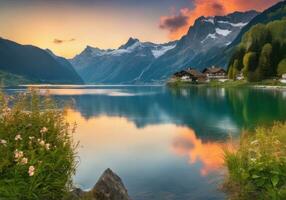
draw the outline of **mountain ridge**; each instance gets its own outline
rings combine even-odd
[[[252,10],[244,12],[236,12],[223,16],[206,17],[202,16],[196,20],[193,26],[191,26],[186,35],[181,38],[180,40],[162,44],[155,44],[151,42],[142,42],[135,38],[129,38],[128,41],[117,49],[109,50],[105,50],[94,48],[85,49],[79,54],[70,60],[76,70],[86,82],[93,83],[111,83],[115,84],[120,83],[151,83],[164,82],[171,73],[184,67],[199,53],[205,52],[214,47],[221,48],[231,43],[242,27],[246,25],[258,12]]]
[[[10,40],[0,38],[0,70],[9,73],[22,76],[32,82],[47,83],[83,83],[83,81],[74,70],[72,66],[66,59],[62,58],[57,59],[45,50],[32,45],[22,45]]]

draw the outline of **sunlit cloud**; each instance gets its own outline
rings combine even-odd
[[[182,156],[187,156],[190,164],[194,164],[198,162],[201,162],[203,166],[199,169],[202,176],[208,175],[210,173],[219,171],[222,167],[224,162],[223,159],[223,148],[233,148],[226,142],[204,142],[196,136],[195,132],[188,129],[184,129],[182,128],[178,134],[173,140],[172,149],[177,155]]]
[[[53,41],[53,43],[58,44],[60,44],[68,42],[72,42],[76,40],[77,39],[73,38],[67,40],[59,39],[55,38]]]
[[[229,1],[221,0],[193,0],[193,8],[183,8],[178,11],[178,14],[174,14],[173,12],[168,16],[163,16],[160,18],[159,27],[169,31],[169,39],[178,39],[186,33],[190,27],[198,17],[203,16],[207,16],[224,15],[233,12],[238,11],[242,11],[253,10],[262,11],[280,0],[227,0]],[[177,22],[178,21],[182,23],[176,23],[181,26],[173,26],[172,27],[173,23],[169,27],[170,22]]]

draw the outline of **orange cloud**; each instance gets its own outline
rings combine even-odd
[[[57,44],[61,44],[65,42],[72,42],[76,40],[73,38],[67,40],[59,39],[55,38],[53,41],[53,43]]]
[[[225,143],[213,142],[204,142],[196,136],[195,132],[188,129],[181,129],[179,135],[174,139],[172,147],[173,151],[178,155],[183,156],[187,156],[191,165],[197,162],[201,162],[203,166],[200,170],[200,174],[204,176],[212,172],[218,171],[222,167],[224,162],[223,159],[223,147],[228,146],[228,148],[232,148],[229,144]]]
[[[178,39],[186,33],[190,27],[198,17],[203,16],[207,16],[224,15],[233,12],[238,11],[242,11],[253,10],[262,11],[266,9],[280,0],[226,0],[228,1],[222,0],[193,0],[194,7],[191,9],[187,8],[183,8],[179,10],[179,15],[172,14],[169,16],[162,16],[160,19],[160,28],[165,29],[169,31],[169,37],[172,39]],[[172,26],[167,26],[169,22],[175,19],[182,18],[182,15],[188,23],[181,23],[181,26],[177,26],[176,29]]]

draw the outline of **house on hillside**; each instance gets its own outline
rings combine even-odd
[[[180,72],[175,73],[172,77],[173,80],[178,80],[178,79],[182,81],[189,82],[202,82],[206,81],[207,78],[205,74],[202,73],[197,70],[192,68],[188,68],[188,69],[180,71]]]
[[[186,71],[190,74],[193,80],[193,81],[200,82],[205,82],[207,80],[207,76],[199,71],[195,69],[191,68],[188,68]]]
[[[206,68],[201,72],[207,76],[207,78],[212,79],[226,79],[227,77],[227,73],[223,68],[215,66],[211,66],[213,67]]]

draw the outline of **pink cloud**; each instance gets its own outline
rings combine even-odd
[[[192,9],[188,8],[183,8],[179,10],[178,14],[173,13],[169,16],[161,16],[160,21],[159,28],[165,29],[169,31],[169,35],[171,39],[177,39],[184,35],[197,18],[201,16],[205,16],[224,15],[236,11],[242,11],[253,10],[262,11],[266,9],[272,5],[278,2],[280,0],[221,0],[193,0],[194,6]]]

